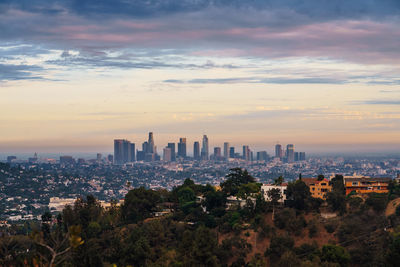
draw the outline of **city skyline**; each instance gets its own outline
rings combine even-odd
[[[0,152],[91,152],[112,150],[109,140],[119,137],[134,139],[151,129],[158,134],[159,143],[166,143],[184,134],[188,140],[198,140],[198,134],[206,132],[212,139],[210,147],[228,140],[232,145],[245,143],[252,147],[271,147],[275,142],[294,143],[303,150],[315,152],[395,152],[400,150],[400,16],[400,6],[397,1],[364,1],[360,0],[338,1],[219,1],[200,0],[144,1],[96,1],[96,5],[88,2],[30,0],[0,2],[0,27],[4,30],[0,36],[0,124]]]

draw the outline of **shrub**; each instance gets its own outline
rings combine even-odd
[[[324,226],[327,232],[330,233],[336,232],[335,231],[337,228],[337,224],[333,222],[329,222],[330,223],[326,223]]]

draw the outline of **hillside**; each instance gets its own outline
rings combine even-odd
[[[129,191],[122,206],[113,205],[105,210],[93,196],[78,199],[72,207],[67,206],[61,214],[55,215],[48,212],[42,215],[42,221],[3,229],[0,239],[0,266],[187,266],[395,266],[400,258],[400,217],[393,213],[398,202],[396,192],[400,192],[400,185],[393,184],[393,190],[387,194],[352,195],[344,196],[342,177],[337,177],[332,180],[334,190],[329,194],[326,202],[311,197],[308,187],[300,180],[287,184],[288,197],[291,201],[285,204],[277,202],[278,198],[266,202],[260,193],[260,186],[250,174],[240,169],[231,170],[219,191],[209,185],[199,185],[188,179],[181,185],[171,191],[137,188]],[[245,202],[227,202],[236,199],[228,196],[244,197]],[[338,215],[326,220],[320,212]],[[396,199],[388,203],[389,198]]]

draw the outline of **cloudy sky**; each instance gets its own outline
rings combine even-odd
[[[58,0],[1,0],[0,6],[0,152],[26,151],[53,152],[60,151],[111,151],[113,138],[126,138],[137,143],[142,143],[149,131],[154,131],[158,149],[184,135],[190,144],[207,133],[213,146],[228,141],[237,146],[247,144],[255,149],[264,148],[271,149],[276,142],[295,143],[297,148],[310,151],[400,151],[400,0],[248,0]]]

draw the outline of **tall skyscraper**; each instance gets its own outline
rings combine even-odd
[[[283,156],[282,146],[280,144],[276,144],[275,147],[275,157],[280,158],[284,157]]]
[[[305,152],[299,152],[299,160],[301,161],[305,161],[306,160],[306,156]]]
[[[123,139],[118,139],[114,140],[114,164],[123,164],[129,162],[135,161],[135,144],[130,142],[130,141]]]
[[[163,161],[168,162],[170,162],[172,159],[171,154],[172,156],[171,149],[172,148],[167,147],[163,149]]]
[[[146,141],[142,143],[142,151],[145,153],[143,154],[149,153],[149,145],[147,141]]]
[[[149,132],[148,143],[148,149],[147,153],[155,153],[155,149],[154,140],[153,133],[151,132]]]
[[[219,147],[214,147],[214,160],[220,160],[222,157],[221,152],[221,148]]]
[[[102,159],[102,154],[101,153],[97,153],[96,158],[97,161],[101,161]]]
[[[242,156],[244,160],[249,161],[250,159],[250,151],[249,146],[245,145],[243,147],[243,156]]]
[[[131,153],[130,149],[131,147],[131,143],[127,140],[123,140],[123,163],[129,162],[131,157]]]
[[[201,156],[200,158],[200,145],[198,141],[195,141],[194,143],[193,152],[193,156],[195,160],[200,160]]]
[[[124,145],[123,145],[125,140],[121,139],[117,139],[115,140],[114,141],[114,163],[117,164],[124,164]]]
[[[294,162],[294,146],[293,144],[289,144],[287,145],[286,154],[287,162],[290,163]]]
[[[185,158],[187,157],[186,146],[186,138],[180,138],[180,140],[178,144],[178,157]]]
[[[201,156],[202,160],[208,160],[209,158],[209,146],[208,139],[207,135],[203,135],[202,146],[201,152]]]
[[[261,152],[257,152],[257,161],[267,161],[269,157],[268,158],[268,153],[265,151],[259,151]]]
[[[135,143],[130,143],[130,157],[129,161],[132,162],[136,161],[136,154]]]
[[[224,145],[224,153],[223,155],[225,159],[228,159],[229,157],[229,152],[230,146],[229,142],[225,142]]]
[[[235,148],[234,147],[230,147],[229,152],[229,157],[231,158],[235,158]]]
[[[176,161],[176,154],[175,143],[168,143],[168,146],[167,147],[171,149],[171,161]]]

